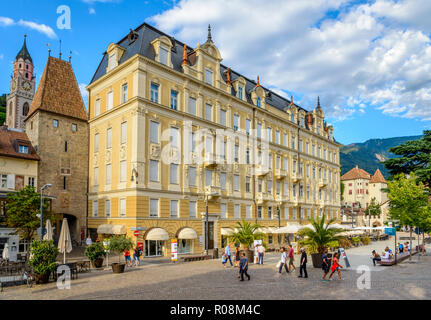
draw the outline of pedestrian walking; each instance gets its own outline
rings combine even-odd
[[[324,273],[323,276],[322,280],[326,282],[329,281],[326,278],[326,277],[329,272],[330,268],[330,264],[328,256],[328,250],[325,250],[325,251],[322,257],[322,269]]]
[[[288,267],[286,261],[287,263],[287,255],[283,246],[280,250],[281,254],[281,258],[280,262],[279,273],[280,274],[282,273],[283,265],[287,273],[289,273]]]
[[[225,251],[226,259],[229,260],[231,266],[232,268],[233,264],[231,258],[231,254],[230,243],[228,243],[225,248]]]
[[[86,245],[88,246],[92,245],[92,240],[90,236],[89,234],[86,240]]]
[[[308,278],[308,276],[306,268],[307,260],[307,256],[306,252],[304,248],[301,248],[300,250],[301,254],[300,261],[300,274],[298,277],[302,278],[303,276],[303,271],[304,273],[304,278]]]
[[[130,250],[126,249],[125,251],[124,249],[124,254],[126,265],[132,266],[132,263],[130,254]]]
[[[291,270],[292,267],[296,272],[296,268],[294,264],[294,250],[292,246],[293,245],[289,245],[288,256],[289,260],[289,264],[288,268],[290,272]]]
[[[265,248],[262,244],[258,246],[258,258],[259,256],[258,264],[264,265],[263,264],[263,259],[265,255]]]
[[[225,268],[226,268],[226,264],[227,260],[226,261],[226,256],[224,253],[222,256],[222,264],[224,267]]]
[[[244,281],[244,275],[246,275],[248,279],[249,282],[250,278],[250,275],[247,273],[248,269],[248,260],[245,253],[243,253],[240,262],[240,272],[241,280],[239,281]]]
[[[338,253],[336,253],[334,254],[333,263],[331,269],[332,272],[331,273],[329,277],[329,281],[332,277],[336,270],[338,273],[340,281],[341,279],[341,275],[340,268],[342,268],[343,267],[339,264],[338,257]]]
[[[141,253],[141,251],[138,245],[135,249],[134,254],[134,261],[136,266],[139,266],[141,263],[140,259]]]
[[[240,261],[241,260],[240,253],[240,248],[237,246],[236,245],[235,252],[235,264],[234,262],[235,267],[239,267]]]
[[[254,263],[257,264],[258,262],[258,249],[259,245],[257,244],[254,248],[254,258],[253,256],[254,260]]]

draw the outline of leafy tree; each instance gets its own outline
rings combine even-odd
[[[342,203],[344,200],[343,194],[344,194],[345,185],[341,180],[340,182],[340,186],[341,198]]]
[[[320,218],[313,218],[309,220],[313,228],[306,227],[298,231],[298,235],[304,237],[304,239],[300,240],[300,244],[309,247],[312,252],[324,253],[325,249],[329,248],[331,243],[344,239],[344,237],[339,234],[345,230],[337,228],[329,227],[336,219],[331,219],[325,222],[325,215]]]
[[[52,240],[45,240],[43,241],[33,240],[30,251],[31,251],[31,257],[28,264],[32,267],[34,273],[41,275],[49,273],[55,270],[56,266],[56,262],[58,253],[58,248],[54,244]]]
[[[248,222],[243,219],[242,222],[237,222],[237,228],[236,226],[237,231],[235,232],[229,237],[230,241],[242,244],[245,248],[246,252],[252,246],[255,240],[260,240],[264,238],[264,233],[257,231],[262,226],[258,224],[252,224]]]
[[[375,218],[376,217],[380,218],[381,212],[381,207],[379,203],[377,201],[375,197],[373,197],[370,202],[367,209],[365,211],[365,215],[369,217],[369,221],[371,224],[371,217]]]
[[[129,250],[134,247],[134,242],[129,238],[125,236],[115,236],[109,239],[109,250],[115,252],[119,255],[118,258],[118,263],[120,263],[120,259],[121,255],[125,250]]]
[[[423,137],[418,140],[414,140],[406,142],[396,147],[390,148],[389,151],[399,156],[398,158],[389,159],[384,162],[385,166],[393,177],[400,173],[409,174],[413,171],[417,176],[418,180],[426,185],[427,188],[431,188],[431,130],[426,130]]]
[[[40,214],[40,202],[41,198],[39,192],[38,194],[33,186],[28,186],[15,193],[8,194],[8,198],[6,204],[6,221],[9,227],[16,229],[15,233],[19,235],[21,239],[25,240],[29,242],[32,240],[35,235],[36,231],[40,226],[40,218],[36,215]],[[48,212],[48,202],[44,200],[43,220],[44,218],[43,225],[45,225],[46,220],[52,218],[52,213]]]
[[[4,94],[0,96],[0,126],[1,126],[5,123],[6,115],[6,94]]]
[[[390,201],[389,213],[389,217],[394,220],[399,220],[401,226],[407,226],[411,227],[418,226],[420,223],[424,208],[427,208],[428,196],[424,185],[422,182],[418,182],[417,176],[412,172],[409,177],[406,177],[402,174],[396,175],[393,181],[388,181],[388,188],[389,190],[388,197]]]

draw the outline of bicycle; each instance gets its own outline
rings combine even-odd
[[[24,271],[23,276],[23,278],[26,283],[27,287],[32,288],[34,280],[34,278],[32,274],[30,272]]]

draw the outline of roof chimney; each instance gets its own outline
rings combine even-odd
[[[183,66],[188,64],[187,57],[187,48],[185,43],[184,45],[183,53],[182,66]]]

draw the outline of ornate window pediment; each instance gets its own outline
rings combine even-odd
[[[173,45],[171,39],[165,36],[161,36],[161,37],[154,39],[151,43],[154,49],[156,55],[155,56],[155,60],[167,66],[172,67],[173,67],[171,60],[171,53]]]
[[[126,49],[122,47],[117,44],[111,43],[108,47],[107,51],[108,59],[108,63],[107,72],[108,72],[118,66],[120,60]]]

